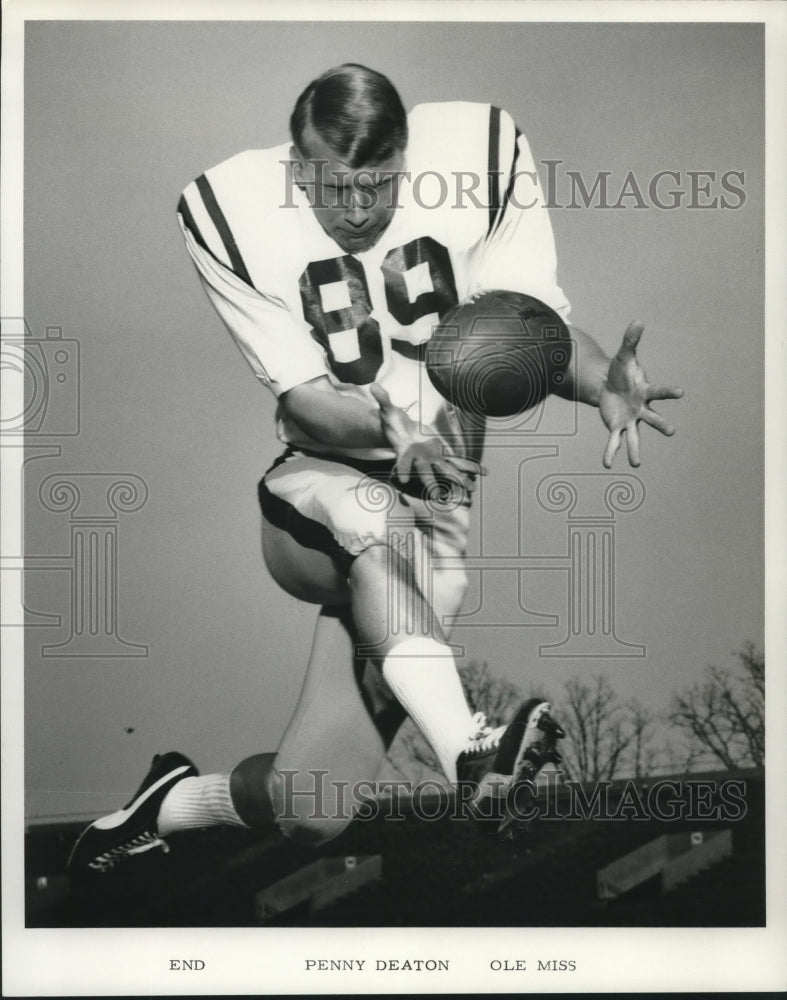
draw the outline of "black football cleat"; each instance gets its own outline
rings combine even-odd
[[[513,836],[512,824],[522,824],[528,817],[521,807],[531,801],[535,793],[535,779],[548,762],[558,763],[562,760],[556,748],[557,741],[566,734],[551,716],[551,704],[535,698],[525,702],[508,725],[495,730],[484,729],[472,740],[469,748],[461,753],[457,761],[458,783],[472,782],[475,787],[469,802],[477,818],[493,822],[497,834]]]
[[[168,852],[170,847],[157,834],[157,820],[161,803],[171,788],[183,778],[197,776],[197,770],[188,758],[175,752],[154,756],[150,770],[130,801],[122,809],[96,820],[81,833],[72,850],[67,867],[68,873],[76,876],[94,873],[104,874],[125,858],[159,847]]]

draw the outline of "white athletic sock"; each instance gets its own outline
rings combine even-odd
[[[413,637],[405,640],[394,648],[383,661],[382,674],[390,688],[426,737],[436,754],[446,776],[453,782],[457,780],[456,757],[469,743],[473,721],[456,668],[453,657],[448,647],[432,639],[421,637]]]
[[[164,837],[176,831],[220,825],[235,826],[246,826],[237,813],[233,805],[230,792],[230,774],[226,773],[184,778],[175,784],[166,795],[161,805],[157,822],[159,836]]]

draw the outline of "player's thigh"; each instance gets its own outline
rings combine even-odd
[[[262,548],[267,567],[276,583],[289,594],[303,601],[325,605],[342,604],[349,600],[349,589],[345,575],[337,566],[336,561],[324,551],[303,545],[288,531],[270,522],[263,513],[262,522]]]
[[[399,535],[402,525],[413,522],[412,514],[393,486],[369,477],[363,472],[339,462],[308,456],[295,456],[274,466],[260,483],[260,501],[266,524],[264,535],[264,552],[272,573],[283,588],[301,599],[323,603],[343,602],[348,599],[347,580],[352,562],[369,547],[386,544]]]

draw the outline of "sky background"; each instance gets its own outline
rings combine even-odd
[[[631,471],[620,453],[611,476],[600,465],[606,435],[595,411],[573,412],[556,399],[511,438],[500,426],[475,516],[473,555],[561,557],[567,552],[567,514],[541,508],[537,484],[546,476],[574,477],[588,501],[600,478],[636,472],[644,497],[638,509],[615,517],[616,630],[618,639],[644,647],[643,657],[545,656],[542,648],[564,638],[568,603],[566,575],[553,569],[520,573],[524,608],[559,618],[556,626],[526,627],[514,571],[484,576],[483,606],[492,625],[458,628],[453,639],[510,681],[555,692],[569,676],[606,672],[623,698],[636,697],[656,711],[665,708],[672,690],[699,677],[707,663],[727,664],[746,639],[761,645],[763,626],[763,34],[759,25],[550,25],[27,22],[25,55],[25,316],[36,338],[52,325],[80,343],[80,434],[39,440],[61,445],[60,457],[27,458],[26,548],[44,567],[28,576],[27,607],[62,618],[61,626],[28,630],[25,691],[27,812],[31,820],[96,813],[124,802],[155,752],[179,748],[205,771],[230,769],[245,754],[274,749],[296,703],[317,610],[285,596],[268,577],[260,551],[256,482],[281,450],[273,432],[273,398],[256,381],[207,301],[182,244],[174,213],[179,193],[194,176],[237,151],[284,142],[291,105],[308,81],[333,64],[360,60],[390,75],[408,107],[423,101],[486,100],[508,109],[529,139],[536,161],[557,160],[557,202],[568,203],[567,170],[579,171],[587,182],[607,170],[613,201],[630,170],[644,189],[659,170],[677,171],[688,193],[691,170],[716,171],[711,195],[722,195],[719,179],[726,171],[743,171],[746,201],[738,210],[688,209],[633,208],[552,210],[561,284],[572,303],[572,319],[612,353],[632,317],[645,322],[640,358],[654,380],[682,384],[686,398],[657,406],[679,429],[671,440],[643,428],[643,466]],[[66,641],[70,632],[69,517],[44,507],[38,490],[47,477],[77,473],[140,477],[149,492],[139,511],[118,515],[117,526],[118,634],[148,649],[139,657],[42,655],[41,646]],[[466,608],[479,604],[481,584],[475,577]]]

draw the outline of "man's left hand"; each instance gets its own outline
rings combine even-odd
[[[642,324],[634,322],[628,326],[620,348],[610,363],[605,382],[600,392],[599,407],[602,418],[610,433],[603,459],[604,467],[610,468],[621,443],[621,435],[625,432],[629,464],[635,467],[640,466],[640,443],[638,425],[640,419],[667,436],[674,434],[674,428],[660,415],[650,408],[649,403],[657,399],[677,399],[683,395],[682,389],[666,386],[655,386],[649,382],[636,357],[636,349],[644,329]]]

